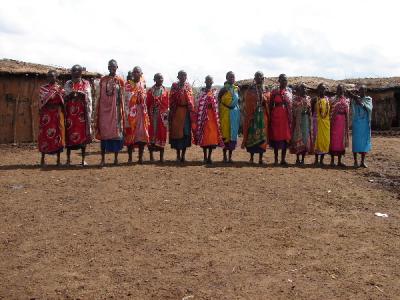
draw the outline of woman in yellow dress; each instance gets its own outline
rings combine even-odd
[[[318,94],[314,107],[313,121],[314,123],[314,136],[315,144],[314,148],[315,158],[315,165],[321,164],[322,165],[325,163],[323,162],[325,154],[329,153],[330,145],[330,103],[329,99],[326,95],[326,88],[324,84],[320,83],[317,88]]]
[[[239,87],[235,83],[235,74],[230,70],[226,75],[226,81],[223,88],[220,90],[218,95],[220,120],[221,124],[222,138],[224,143],[223,154],[223,161],[226,162],[232,163],[232,153],[235,148],[237,143],[240,119],[239,96]],[[229,151],[229,158],[228,160],[227,153]]]

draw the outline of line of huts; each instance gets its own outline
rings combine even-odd
[[[70,70],[65,68],[29,63],[3,58],[0,62],[0,143],[12,143],[35,142],[37,138],[38,126],[38,95],[39,87],[46,82],[47,72],[51,69],[56,69],[59,74],[59,79],[63,85],[70,77]],[[335,91],[337,84],[342,83],[349,89],[353,90],[360,84],[366,84],[369,95],[373,98],[374,109],[372,116],[372,128],[376,130],[387,130],[393,127],[400,127],[400,77],[382,78],[350,79],[336,81],[317,77],[288,77],[289,85],[294,86],[304,82],[311,96],[315,96],[317,92],[317,87],[320,82],[324,82],[332,95]],[[91,82],[94,99],[96,94],[95,82],[102,74],[84,71],[82,76]],[[238,84],[243,94],[252,83],[252,80],[239,80]],[[277,85],[277,78],[266,78],[266,84],[270,87]]]

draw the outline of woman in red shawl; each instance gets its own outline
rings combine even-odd
[[[281,148],[281,165],[287,165],[286,156],[287,147],[291,139],[291,118],[292,92],[287,87],[288,80],[285,74],[281,74],[279,77],[279,83],[280,85],[278,89],[274,89],[271,93],[269,108],[270,114],[270,121],[269,134],[270,143],[274,150],[275,164],[276,166],[278,163],[278,152]]]
[[[196,137],[195,135],[196,144],[203,148],[204,162],[210,164],[212,163],[212,150],[216,148],[217,146],[224,147],[220,126],[218,110],[217,90],[212,88],[213,78],[208,75],[205,79],[205,88],[202,88],[199,95],[197,107],[197,116]]]
[[[71,69],[71,75],[72,79],[66,82],[64,87],[65,95],[64,99],[65,103],[66,121],[66,137],[67,159],[67,167],[71,162],[71,150],[76,150],[81,149],[82,158],[81,165],[86,166],[85,156],[86,150],[86,145],[92,141],[91,119],[92,113],[92,101],[91,86],[89,82],[82,78],[82,66],[78,65],[74,65]]]
[[[169,117],[170,125],[170,143],[172,148],[176,149],[177,157],[177,161],[185,162],[186,149],[191,146],[192,140],[192,130],[194,130],[195,124],[194,105],[192,88],[188,82],[186,82],[187,74],[185,71],[181,70],[178,74],[178,82],[173,83],[170,93],[170,119]]]
[[[147,92],[147,96],[146,100],[149,117],[150,121],[149,128],[149,142],[148,147],[150,154],[150,161],[154,161],[153,151],[154,152],[160,151],[160,162],[164,162],[164,148],[166,143],[167,135],[168,122],[169,102],[169,94],[167,89],[163,85],[163,78],[162,74],[158,73],[154,75],[155,84]]]
[[[57,72],[54,70],[50,70],[47,75],[49,83],[40,87],[39,98],[40,98],[39,111],[39,124],[38,147],[41,154],[41,166],[45,166],[45,154],[57,154],[57,166],[60,166],[60,153],[62,152],[65,145],[65,116],[63,94],[62,88],[60,86],[57,82]]]
[[[148,130],[149,124],[149,120],[146,102],[146,94],[145,83],[143,77],[143,73],[140,67],[136,65],[132,72],[132,81],[130,79],[126,85],[126,94],[127,116],[127,120],[129,125],[125,124],[125,143],[128,147],[128,163],[132,163],[132,152],[134,147],[139,147],[138,160],[139,164],[143,163],[143,159],[144,147],[149,143],[149,134]]]

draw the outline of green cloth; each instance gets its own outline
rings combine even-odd
[[[266,137],[264,119],[264,114],[263,110],[261,106],[258,106],[254,115],[254,117],[251,121],[248,131],[248,136],[246,144],[246,147],[251,147],[259,145],[265,142],[266,141]]]

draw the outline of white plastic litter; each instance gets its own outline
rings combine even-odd
[[[384,213],[381,213],[377,212],[376,211],[375,216],[379,217],[388,218],[388,214]]]
[[[10,188],[14,190],[19,190],[24,188],[24,185],[20,184],[13,184],[15,185],[11,185]]]

